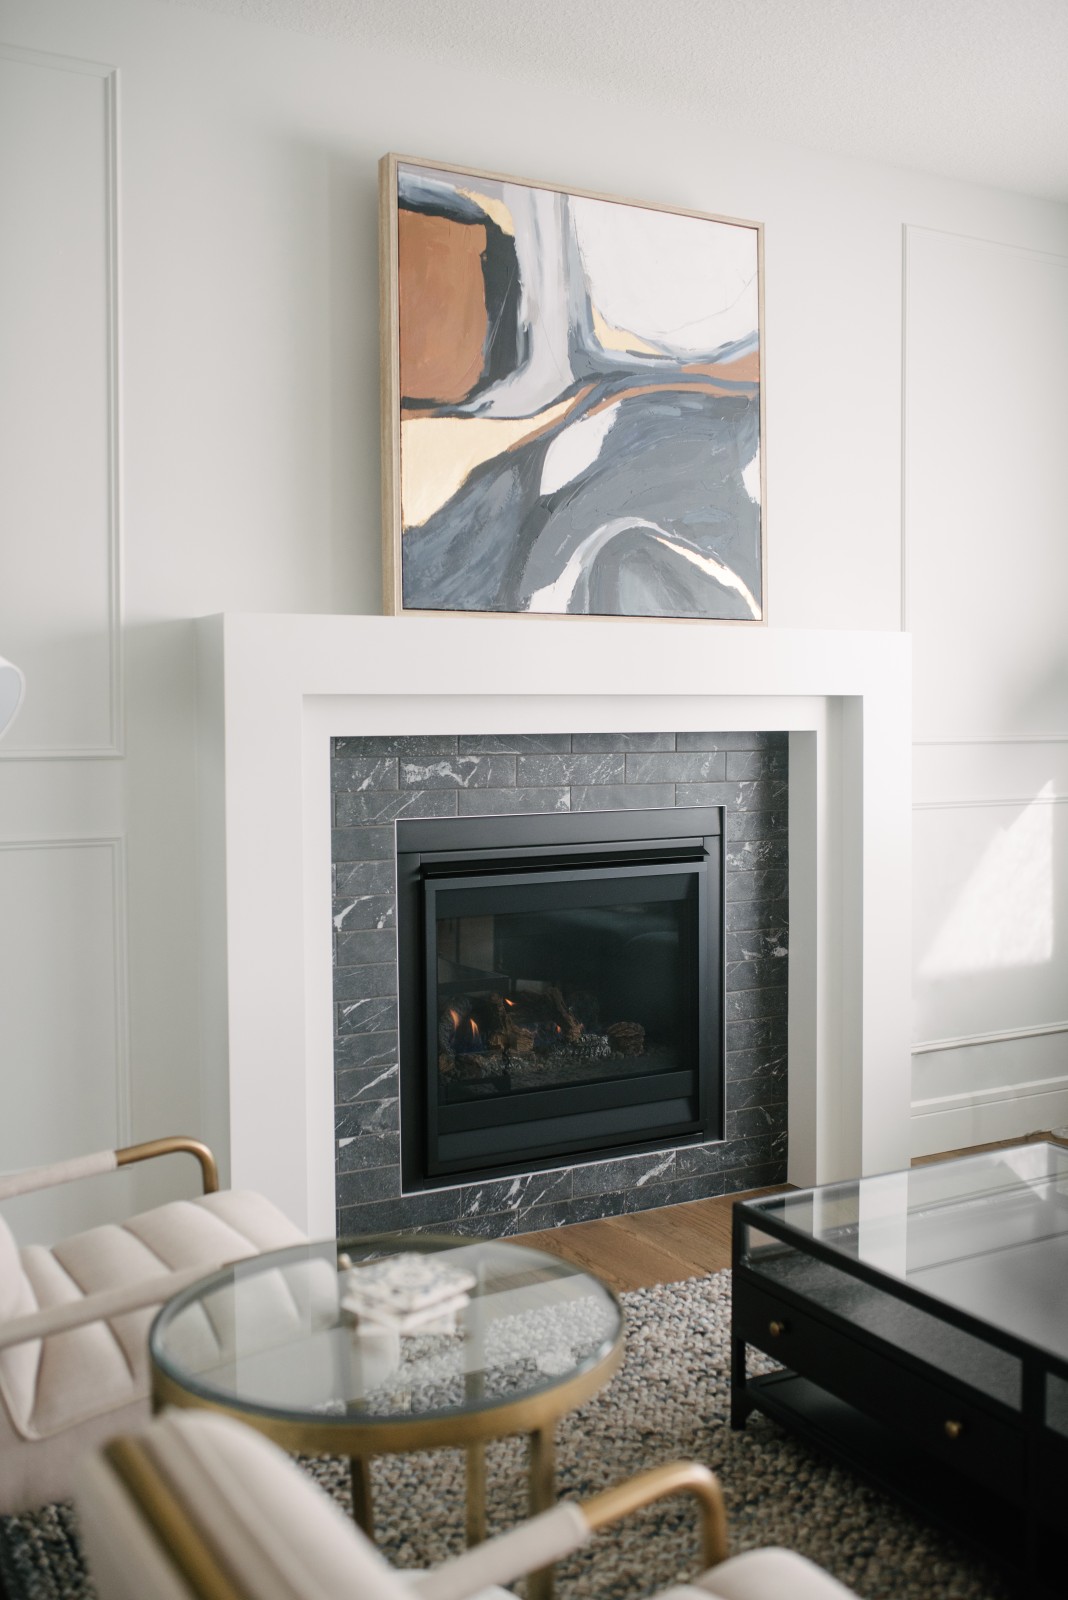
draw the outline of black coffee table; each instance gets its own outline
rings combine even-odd
[[[1063,1534],[1068,1476],[1068,1150],[1049,1143],[1030,1143],[879,1176],[736,1204],[733,1229],[732,1425],[742,1428],[753,1407],[790,1426],[975,1544],[989,1558],[1026,1577],[1032,1594],[1063,1597],[1068,1590]],[[752,1346],[782,1363],[781,1370],[748,1376],[745,1347]]]

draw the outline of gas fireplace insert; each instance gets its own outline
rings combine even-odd
[[[402,1178],[405,1190],[722,1138],[723,1014],[723,905],[722,808],[710,807],[440,819],[397,823]]]

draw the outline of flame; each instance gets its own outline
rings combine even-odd
[[[514,1008],[517,1003],[513,1000],[506,997],[504,999],[504,1004],[510,1008]]]
[[[447,1014],[453,1025],[452,1050],[454,1054],[480,1052],[484,1049],[479,1028],[473,1017],[462,1015],[456,1008],[449,1008]]]

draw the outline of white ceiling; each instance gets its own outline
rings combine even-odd
[[[516,76],[575,83],[586,94],[639,99],[643,108],[682,104],[715,125],[752,125],[762,136],[1068,201],[1068,0],[649,0],[168,0],[275,26],[337,39],[418,42],[419,54],[465,60]]]

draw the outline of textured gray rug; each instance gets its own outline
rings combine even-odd
[[[711,1464],[724,1483],[734,1551],[775,1543],[797,1549],[827,1568],[866,1600],[1007,1600],[1008,1591],[994,1575],[960,1547],[760,1417],[751,1417],[744,1432],[733,1434],[727,1423],[730,1275],[725,1273],[626,1295],[627,1356],[624,1368],[603,1393],[561,1424],[559,1444],[560,1494],[583,1497],[644,1467],[683,1457]],[[692,1508],[681,1498],[649,1509],[608,1532],[558,1570],[559,1600],[615,1600],[646,1595],[695,1573],[699,1561]],[[374,1472],[380,1542],[391,1559],[400,1566],[430,1566],[462,1546],[464,1486],[463,1457],[450,1451],[378,1460]],[[81,1564],[76,1525],[70,1508],[58,1505],[26,1517],[0,1519],[0,1574],[10,1600],[86,1600],[92,1593]],[[505,1441],[489,1450],[490,1506],[496,1529],[523,1515],[526,1464],[521,1441]],[[308,1466],[339,1500],[348,1501],[347,1464],[322,1460]]]

